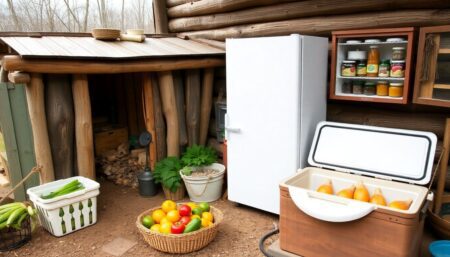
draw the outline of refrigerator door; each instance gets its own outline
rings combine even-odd
[[[279,213],[279,182],[284,178],[293,174],[299,166],[300,104],[301,72],[300,68],[302,36],[298,35],[243,39],[230,39],[226,41],[227,83],[227,109],[226,130],[228,149],[228,197],[232,201],[274,213]]]

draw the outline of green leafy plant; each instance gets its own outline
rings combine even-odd
[[[193,145],[193,146],[187,148],[186,152],[183,155],[181,159],[184,165],[187,166],[206,166],[216,162],[217,158],[217,154],[215,150],[213,148],[209,147],[201,146],[197,145]]]
[[[168,157],[158,162],[155,166],[155,169],[153,173],[154,178],[156,183],[161,183],[164,187],[168,188],[171,192],[175,192],[180,186],[182,182],[181,176],[180,176],[179,172],[183,166],[181,160],[176,157]]]

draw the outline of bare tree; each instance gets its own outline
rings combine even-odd
[[[7,2],[9,10],[14,22],[16,32],[17,31],[22,31],[22,27],[15,10],[14,5],[12,0],[7,0]]]
[[[121,30],[124,30],[125,29],[124,24],[124,12],[125,0],[122,0],[121,16]]]
[[[97,0],[98,11],[99,15],[100,21],[101,26],[106,28],[107,26],[108,28],[107,12],[106,3],[105,5],[105,0]]]
[[[85,32],[87,31],[89,10],[89,0],[86,0],[85,8],[85,12],[83,26],[83,31]]]

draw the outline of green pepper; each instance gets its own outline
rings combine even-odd
[[[183,233],[187,233],[195,231],[201,228],[201,219],[197,218],[195,218],[192,220],[187,224],[185,229]]]

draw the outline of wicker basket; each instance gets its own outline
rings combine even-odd
[[[96,39],[98,40],[111,41],[115,40],[120,37],[120,30],[116,29],[102,28],[94,28],[92,31],[92,36]]]
[[[11,227],[0,230],[0,252],[3,252],[13,250],[19,248],[24,245],[31,240],[31,220],[29,216],[22,222],[21,229],[17,230],[17,229]]]
[[[176,192],[171,192],[170,189],[166,188],[167,187],[162,186],[164,193],[166,199],[175,201],[182,200],[185,196],[185,185],[182,183],[179,188],[178,188]]]
[[[145,241],[152,247],[160,251],[170,253],[189,253],[203,248],[209,244],[215,237],[218,231],[218,227],[223,218],[222,212],[216,208],[210,206],[210,210],[214,217],[214,222],[211,226],[186,234],[163,234],[152,231],[142,225],[141,219],[142,221],[143,216],[148,215],[153,211],[160,207],[156,207],[140,214],[136,220],[136,224]]]

